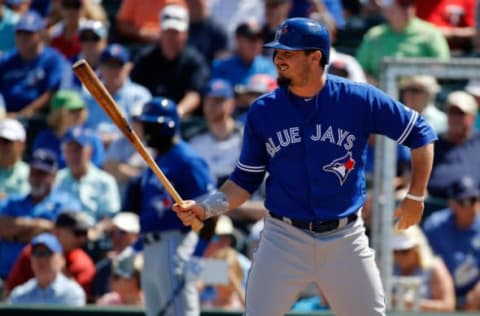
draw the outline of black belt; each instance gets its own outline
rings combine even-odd
[[[355,212],[347,217],[340,219],[325,221],[305,221],[301,220],[293,219],[275,214],[270,212],[271,217],[275,218],[291,225],[295,227],[313,232],[320,233],[326,232],[344,227],[348,224],[355,221],[359,217]]]
[[[142,238],[144,245],[150,245],[155,243],[161,240],[161,234],[157,232],[149,232],[142,235]]]

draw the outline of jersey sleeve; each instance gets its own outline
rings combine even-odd
[[[262,142],[262,138],[256,131],[254,127],[252,111],[250,111],[248,115],[244,130],[243,141],[243,145],[240,157],[233,172],[230,177],[230,180],[234,182],[241,187],[246,190],[251,194],[256,191],[262,182],[266,172],[266,167],[268,159],[268,155],[265,148],[265,144]]]
[[[372,133],[384,135],[390,138],[399,144],[404,145],[412,149],[423,146],[436,140],[437,136],[430,124],[424,119],[422,115],[394,99],[376,88],[371,88],[368,99],[370,105]]]

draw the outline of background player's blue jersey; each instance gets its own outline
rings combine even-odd
[[[147,169],[140,176],[130,187],[126,196],[125,209],[140,211],[140,221],[142,233],[156,231],[178,230],[187,231],[191,228],[183,225],[177,216],[171,209],[174,201],[151,169]],[[154,158],[157,164],[182,198],[186,200],[196,198],[206,193],[214,188],[214,182],[207,165],[204,160],[189,147],[183,140],[176,144],[165,154]]]
[[[372,86],[356,83],[334,76],[328,75],[325,85],[315,98],[304,99],[295,96],[285,87],[279,88],[255,101],[250,108],[245,126],[243,150],[236,168],[230,179],[251,193],[256,189],[263,179],[265,172],[269,172],[266,184],[266,196],[265,205],[268,210],[278,215],[305,220],[327,220],[345,217],[359,210],[365,202],[365,176],[364,171],[367,141],[371,133],[382,134],[410,148],[416,148],[432,142],[437,138],[435,132],[420,115]]]

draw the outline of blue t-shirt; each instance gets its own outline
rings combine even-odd
[[[463,177],[467,175],[475,179],[480,183],[480,170],[478,160],[480,156],[480,132],[476,132],[462,144],[455,144],[451,143],[442,136],[435,142],[434,153],[434,159],[432,172],[429,180],[428,187],[429,194],[435,197],[447,198],[449,188]]]
[[[52,193],[43,200],[39,204],[35,204],[30,195],[14,196],[8,198],[0,203],[0,215],[14,217],[41,218],[53,221],[55,220],[59,213],[67,209],[70,210],[81,210],[81,207],[78,201],[71,196],[64,194]],[[24,247],[25,243],[5,241],[6,240],[0,240],[0,278],[6,278],[21,251]]]
[[[126,199],[124,209],[140,210],[140,223],[142,232],[175,230],[187,231],[189,228],[183,225],[171,208],[174,202],[160,181],[149,168],[140,175],[130,187],[126,195]],[[194,199],[208,192],[214,188],[214,181],[211,175],[207,164],[198,154],[194,152],[188,144],[183,141],[176,143],[165,155],[157,156],[155,160],[160,168],[176,190],[183,199]]]
[[[275,67],[271,59],[264,56],[256,56],[251,64],[245,64],[236,53],[230,57],[217,59],[213,60],[211,78],[219,78],[227,80],[233,86],[240,85],[238,84],[246,85],[249,78],[256,74],[267,74],[275,78],[277,75]]]
[[[424,223],[423,228],[432,249],[438,256],[442,258],[454,281],[456,293],[457,296],[462,296],[472,289],[480,279],[480,215],[477,215],[472,225],[465,229],[458,228],[455,222],[455,218],[451,209],[446,209],[435,212],[426,219]]]
[[[68,64],[64,57],[56,50],[50,47],[45,46],[39,56],[34,59],[29,61],[23,60],[16,49],[9,52],[0,58],[0,93],[4,96],[7,112],[17,112],[39,97],[44,93],[48,91],[55,91],[59,88],[65,72],[65,68]]]
[[[267,172],[265,205],[268,210],[278,215],[304,220],[330,220],[345,217],[358,211],[364,203],[366,194],[364,170],[365,166],[367,142],[370,134],[382,134],[410,148],[418,148],[436,140],[436,134],[419,113],[403,105],[381,91],[369,85],[357,83],[334,76],[328,75],[325,86],[316,96],[303,100],[292,95],[287,88],[282,87],[257,99],[250,107],[245,127],[242,154],[230,179],[252,194],[258,188]]]

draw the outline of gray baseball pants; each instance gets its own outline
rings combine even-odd
[[[385,297],[373,250],[369,246],[362,219],[349,224],[342,228],[326,233],[315,233],[304,231],[274,218],[267,217],[259,245],[253,257],[253,264],[249,274],[247,283],[245,316],[281,316],[288,312],[300,293],[308,284],[313,282],[324,295],[336,316],[385,316]]]
[[[183,286],[181,282],[184,277],[184,267],[186,262],[190,259],[193,252],[198,241],[198,235],[192,231],[186,235],[178,231],[169,231],[161,233],[160,241],[144,246],[144,264],[141,275],[141,282],[144,293],[146,316],[157,316],[171,298],[174,298],[164,316],[200,316],[199,298],[195,282],[186,282]],[[180,290],[176,296],[174,293],[178,288]]]

